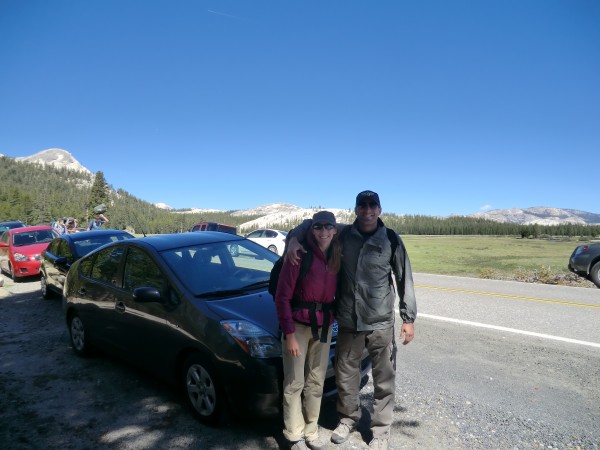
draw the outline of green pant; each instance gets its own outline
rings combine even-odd
[[[337,338],[335,368],[338,394],[337,409],[341,422],[354,426],[361,418],[359,391],[360,387],[360,370],[361,358],[365,348],[369,352],[372,362],[372,374],[374,386],[374,401],[371,428],[374,438],[388,438],[392,424],[395,401],[395,356],[393,340],[394,336],[394,327],[388,329],[357,333],[340,331]]]

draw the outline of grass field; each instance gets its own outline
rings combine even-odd
[[[568,267],[568,260],[575,247],[583,243],[575,240],[525,239],[514,237],[468,236],[422,236],[408,235],[402,237],[409,254],[412,266],[414,272],[500,279],[584,286],[594,286],[593,284],[569,272]]]

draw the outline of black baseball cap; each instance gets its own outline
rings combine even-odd
[[[356,205],[354,206],[358,207],[359,203],[367,201],[371,201],[376,202],[379,207],[381,208],[381,206],[378,194],[373,191],[367,190],[366,190],[359,193],[356,198]]]

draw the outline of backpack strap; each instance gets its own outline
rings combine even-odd
[[[318,328],[316,316],[316,311],[323,311],[323,322],[320,342],[324,343],[327,342],[327,338],[331,317],[332,304],[328,303],[303,301],[293,297],[291,304],[293,310],[307,309],[309,313],[310,324],[313,337],[314,340],[319,340],[318,332]]]

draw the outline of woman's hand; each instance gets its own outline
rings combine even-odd
[[[300,356],[300,347],[294,333],[291,333],[286,335],[286,349],[289,355],[296,357]]]

